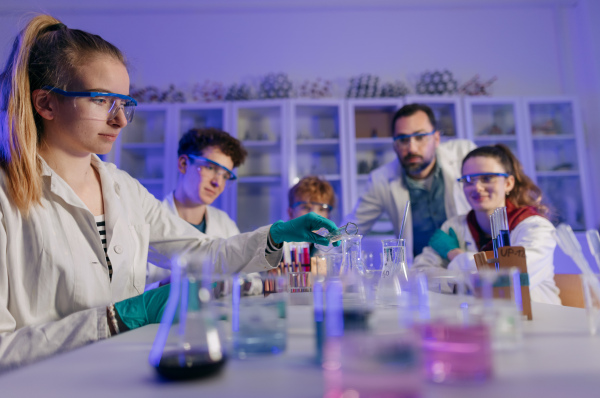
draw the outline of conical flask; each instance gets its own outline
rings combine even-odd
[[[173,380],[181,380],[206,377],[218,373],[226,363],[227,353],[223,327],[219,324],[222,319],[231,319],[224,312],[231,308],[231,276],[216,275],[211,272],[209,267],[197,268],[176,260],[172,267],[170,295],[148,360],[162,377]]]

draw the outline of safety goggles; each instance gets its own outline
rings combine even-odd
[[[211,160],[204,157],[188,154],[187,156],[193,160],[198,166],[198,171],[206,175],[210,178],[215,178],[213,177],[218,176],[226,181],[231,180],[236,180],[237,176],[230,170],[224,166],[216,162]]]
[[[62,90],[51,86],[43,86],[43,90],[48,90],[62,96],[77,99],[88,99],[84,102],[74,101],[75,107],[81,108],[84,113],[84,117],[94,120],[110,121],[116,118],[120,110],[123,110],[126,119],[129,124],[132,121],[137,101],[131,97],[122,94],[98,92],[75,92]]]
[[[474,186],[478,181],[483,185],[490,185],[496,182],[499,177],[503,177],[506,178],[510,175],[506,173],[478,173],[476,174],[465,175],[457,179],[457,181],[465,186]]]
[[[291,207],[292,209],[301,208],[302,210],[309,211],[330,211],[334,208],[331,205],[323,203],[308,201],[300,201],[293,203]]]
[[[420,143],[424,142],[426,137],[433,135],[437,130],[433,130],[432,132],[424,133],[420,133],[404,134],[393,136],[394,144],[398,146],[405,146],[409,145],[412,138],[414,137],[416,143]]]

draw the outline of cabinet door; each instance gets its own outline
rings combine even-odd
[[[166,152],[165,152],[168,127],[170,119],[169,105],[161,104],[141,104],[136,109],[133,121],[123,129],[113,149],[113,153],[108,156],[109,160],[114,162],[121,169],[127,172],[133,177],[139,180],[157,199],[161,200],[165,194],[165,170]]]
[[[248,152],[248,156],[245,163],[238,170],[238,181],[232,185],[236,194],[237,203],[231,215],[238,225],[240,231],[246,232],[274,222],[280,219],[285,219],[287,178],[289,163],[289,148],[288,144],[289,132],[285,121],[289,121],[288,112],[288,104],[284,101],[266,101],[235,102],[232,106],[233,123],[232,128],[233,135],[240,139]]]
[[[527,128],[531,135],[532,145],[532,158],[534,166],[533,178],[542,190],[546,201],[554,212],[555,221],[568,223],[575,230],[584,230],[593,223],[589,214],[588,186],[587,188],[585,153],[580,120],[576,101],[571,98],[526,98],[525,103]]]
[[[465,138],[467,135],[464,128],[463,117],[462,102],[460,97],[453,96],[449,97],[423,96],[408,96],[405,98],[406,104],[417,103],[425,104],[431,108],[436,119],[437,128],[440,132],[442,142],[454,138]]]
[[[465,114],[467,137],[475,142],[478,146],[491,145],[501,143],[509,147],[522,163],[526,173],[530,174],[532,170],[529,153],[528,141],[523,122],[521,102],[519,98],[489,98],[467,97],[465,101]]]
[[[343,149],[343,144],[340,138],[340,132],[345,130],[344,126],[345,122],[342,117],[343,104],[342,100],[295,100],[290,103],[291,128],[289,174],[289,189],[303,177],[310,175],[320,176],[331,183],[336,195],[336,204],[331,215],[332,221],[339,223],[347,210],[342,203],[345,195],[343,172],[347,159],[347,154]],[[290,204],[286,201],[285,208]]]
[[[348,208],[351,210],[364,192],[368,181],[369,173],[375,169],[389,162],[397,160],[397,156],[393,148],[392,131],[391,122],[396,111],[403,105],[403,101],[399,99],[365,99],[363,100],[349,100],[347,104],[349,155],[349,165],[348,172],[351,183]],[[368,235],[387,236],[393,235],[393,227],[387,215],[383,215],[375,224]]]
[[[229,104],[222,102],[204,104],[183,104],[177,106],[177,114],[176,123],[171,140],[167,164],[165,168],[169,177],[168,184],[168,191],[175,189],[177,182],[178,175],[177,166],[177,156],[178,144],[181,136],[192,129],[207,128],[215,128],[230,133]],[[223,192],[211,205],[220,209],[230,214],[235,204],[233,189],[229,189],[232,183],[228,182]]]

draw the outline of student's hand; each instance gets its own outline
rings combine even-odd
[[[271,237],[275,243],[279,244],[283,242],[307,242],[314,243],[325,246],[329,245],[329,240],[313,232],[325,227],[329,232],[335,232],[338,228],[333,222],[312,212],[286,222],[280,220],[271,226],[270,231]],[[333,246],[339,246],[339,242],[335,242]]]
[[[153,323],[160,323],[169,295],[171,285],[169,284],[164,286],[144,292],[143,294],[115,303],[115,310],[122,323],[130,330]]]
[[[446,233],[440,229],[436,230],[433,235],[430,239],[428,245],[434,249],[443,259],[448,259],[448,253],[453,250],[459,248],[459,242],[456,234],[452,227],[450,228],[448,233]]]

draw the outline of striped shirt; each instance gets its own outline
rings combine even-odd
[[[110,281],[112,281],[112,277],[113,271],[111,263],[109,258],[107,254],[107,245],[105,225],[105,218],[104,214],[99,216],[95,216],[96,225],[99,233],[105,254],[106,260],[108,266],[109,276]]]

